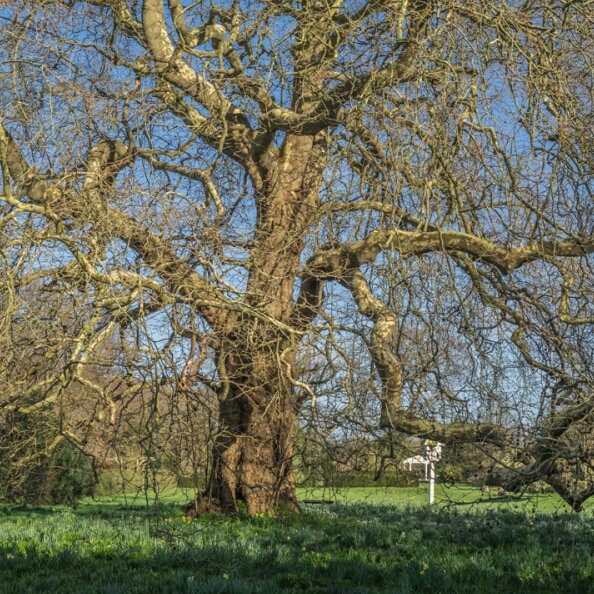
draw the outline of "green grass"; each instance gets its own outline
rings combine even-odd
[[[491,494],[483,494],[479,488],[464,484],[451,485],[435,484],[435,502],[442,507],[462,506],[467,507],[502,507],[543,512],[569,512],[570,508],[557,494],[535,494],[525,493],[521,495],[510,494],[503,498],[497,497],[495,488]],[[426,505],[428,501],[428,483],[421,483],[418,487],[399,488],[395,487],[384,487],[380,488],[360,487],[300,488],[297,493],[300,500],[306,499],[329,500],[342,503],[365,503],[404,506]],[[140,484],[134,487],[129,482],[127,492],[116,491],[118,495],[103,495],[97,498],[101,505],[122,504],[137,505],[155,501],[155,494],[146,495]],[[170,487],[172,481],[161,483],[165,485],[158,494],[158,500],[162,503],[185,503],[193,497],[192,489]],[[585,510],[594,510],[594,497],[584,505]],[[89,498],[83,501],[83,507],[94,504]]]
[[[505,497],[497,497],[495,488],[491,494],[483,494],[479,488],[468,485],[454,485],[436,484],[435,489],[435,503],[441,507],[459,507],[482,508],[487,507],[506,508],[536,512],[568,512],[572,510],[557,494],[535,494],[525,493],[521,495],[510,494]],[[428,505],[428,483],[421,483],[418,487],[398,488],[389,487],[385,488],[354,488],[299,489],[299,498],[326,500],[331,500],[343,503],[359,503],[382,504],[404,506]],[[585,504],[584,510],[594,510],[594,498]]]
[[[313,594],[426,594],[547,593],[594,593],[594,518],[591,510],[578,515],[554,511],[555,498],[541,498],[528,502],[512,500],[465,505],[477,496],[477,491],[467,487],[453,491],[440,489],[436,495],[449,501],[430,508],[424,504],[426,487],[415,489],[351,489],[332,493],[307,492],[307,496],[341,498],[349,503],[309,506],[303,515],[267,518],[204,516],[189,524],[177,510],[184,493],[168,491],[169,503],[146,505],[146,499],[103,498],[85,502],[75,511],[61,507],[25,510],[7,506],[0,507],[0,593],[112,594],[121,593],[232,593],[241,594],[306,592]]]

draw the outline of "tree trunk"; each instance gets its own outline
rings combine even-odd
[[[297,414],[292,394],[292,386],[282,365],[278,365],[279,356],[267,349],[263,349],[256,353],[246,363],[244,350],[239,364],[234,363],[228,356],[225,371],[229,382],[220,391],[219,426],[213,453],[213,470],[208,487],[202,495],[185,507],[186,515],[193,516],[205,512],[237,513],[240,500],[245,503],[247,513],[253,515],[264,512],[273,513],[278,509],[284,507],[296,512],[301,511],[296,496],[292,469],[293,437]]]
[[[218,358],[219,376],[221,380],[219,430],[214,449],[213,474],[206,492],[186,509],[189,516],[206,511],[238,512],[238,501],[244,501],[248,514],[271,513],[280,506],[299,512],[292,469],[293,437],[298,413],[293,393],[296,375],[293,371],[295,354],[306,316],[295,316],[294,286],[300,270],[305,236],[316,219],[327,141],[324,133],[314,136],[287,136],[280,150],[272,147],[267,157],[261,159],[261,165],[267,172],[256,195],[257,218],[247,284],[246,313],[228,316],[219,331],[222,335]]]

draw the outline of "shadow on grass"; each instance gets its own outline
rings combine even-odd
[[[591,552],[594,548],[594,523],[591,516],[526,514],[519,512],[495,510],[468,514],[456,510],[415,507],[408,509],[360,504],[306,512],[303,516],[246,518],[202,517],[190,524],[183,521],[175,506],[137,509],[118,504],[95,506],[74,512],[59,509],[11,510],[0,518],[0,592],[25,594],[41,592],[83,594],[145,593],[246,594],[285,592],[304,592],[325,594],[420,593],[582,593],[593,592],[594,566]]]

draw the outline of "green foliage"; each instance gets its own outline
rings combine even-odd
[[[6,465],[0,470],[0,480],[2,484],[0,488],[0,496],[7,501],[37,505],[65,503],[74,507],[83,496],[92,494],[93,484],[93,472],[90,464],[86,457],[77,450],[69,442],[63,441],[49,455],[41,454],[31,464],[14,466]]]
[[[416,486],[419,484],[418,477],[414,474],[403,469],[396,471],[392,469],[388,472],[383,473],[379,478],[376,478],[376,473],[369,471],[360,471],[356,470],[342,471],[332,468],[323,474],[310,476],[300,482],[300,486],[307,488],[325,487],[328,488],[356,488],[354,487],[381,488],[392,487],[396,488]]]
[[[503,459],[501,453],[492,446],[478,446],[473,444],[459,443],[453,443],[444,448],[442,452],[442,458],[436,465],[436,473],[440,480],[450,484],[463,483],[483,484],[489,470],[493,465],[493,458]]]
[[[48,413],[36,413],[24,415],[14,413],[6,417],[0,433],[0,500],[25,504],[39,505],[64,503],[74,507],[82,496],[92,494],[94,483],[94,474],[91,461],[71,443],[59,435],[57,418]]]
[[[319,488],[406,487],[417,486],[419,482],[416,474],[404,469],[402,461],[411,454],[409,438],[399,434],[389,433],[381,438],[361,438],[339,441],[329,439],[324,442],[316,434],[312,436],[298,426],[296,432],[296,455],[294,464],[297,482],[303,488]]]
[[[447,483],[452,484],[468,481],[468,474],[463,467],[457,464],[447,463],[437,464],[436,472],[439,479]]]
[[[179,483],[178,478],[170,473],[161,471],[149,472],[148,477],[144,469],[131,469],[113,468],[99,471],[97,484],[94,488],[94,494],[98,496],[113,496],[125,493],[138,493],[155,486],[160,490],[164,490],[176,486],[183,488],[191,488]]]
[[[104,503],[81,506],[77,512],[62,510],[18,510],[0,506],[0,592],[95,594],[142,593],[255,594],[272,592],[322,594],[493,594],[510,591],[518,594],[577,593],[590,592],[594,577],[594,520],[591,515],[531,513],[513,508],[466,509],[357,504],[310,507],[302,516],[225,518],[205,515],[190,523],[183,519],[176,505],[146,508]]]
[[[87,457],[85,456],[68,441],[63,441],[56,449],[53,455],[49,460],[45,472],[45,489],[48,499],[47,503],[66,503],[74,507],[83,496],[92,494],[94,479],[92,467]]]

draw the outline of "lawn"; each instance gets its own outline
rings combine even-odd
[[[337,492],[303,491],[302,497],[336,499],[336,504],[307,506],[303,515],[259,518],[204,516],[189,524],[178,511],[181,493],[167,493],[163,503],[148,505],[141,499],[106,498],[84,502],[76,511],[60,507],[28,510],[6,506],[0,507],[0,593],[58,593],[81,594],[151,593],[240,594],[305,592],[313,594],[430,593],[594,593],[594,519],[591,509],[579,515],[555,510],[559,502],[550,496],[524,501],[510,500],[465,504],[478,496],[476,489],[460,488],[456,491],[439,487],[436,497],[444,502],[430,508],[422,503],[426,498],[426,486],[418,489],[351,489]]]
[[[465,484],[450,485],[435,484],[435,502],[439,508],[461,507],[473,509],[492,507],[535,512],[571,512],[570,508],[557,494],[537,494],[525,493],[521,495],[510,494],[503,498],[496,495],[496,490],[489,494],[483,494],[479,488]],[[298,496],[301,501],[306,500],[331,501],[335,503],[365,503],[381,505],[390,505],[410,507],[419,505],[426,506],[428,502],[428,483],[420,483],[418,487],[398,488],[394,487],[374,488],[367,487],[315,488],[298,488]],[[140,487],[127,493],[84,500],[81,509],[93,508],[97,505],[141,505],[153,502],[155,498],[154,494],[147,497]],[[158,502],[184,504],[192,498],[192,489],[166,488],[157,495]],[[583,506],[586,511],[594,511],[594,497]]]
[[[505,508],[535,512],[568,512],[572,510],[557,494],[537,494],[525,493],[521,495],[510,494],[504,497],[498,497],[496,488],[492,493],[483,494],[479,488],[468,485],[453,485],[435,484],[435,504],[442,508],[461,507],[480,509],[487,507],[500,509]],[[309,499],[326,500],[344,503],[363,503],[405,506],[428,505],[428,483],[421,483],[418,487],[400,488],[351,488],[301,489],[299,493],[301,499]],[[586,511],[594,511],[594,498],[584,505]]]

